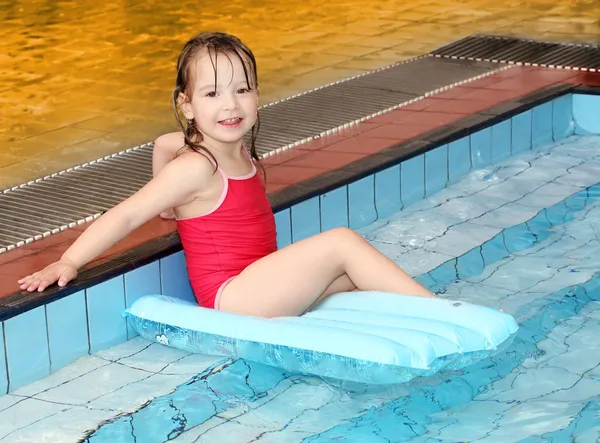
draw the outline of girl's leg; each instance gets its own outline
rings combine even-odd
[[[334,293],[355,290],[392,292],[410,295],[435,296],[414,280],[392,261],[378,251],[358,234],[348,228],[336,228],[292,244],[261,259],[249,266],[223,289],[220,302],[221,310],[256,316],[268,317],[300,315],[329,295]]]

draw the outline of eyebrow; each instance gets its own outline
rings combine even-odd
[[[216,89],[217,85],[213,84],[209,84],[200,86],[198,89],[200,91],[207,89],[209,89],[209,88],[213,90]],[[231,82],[234,85],[246,84],[250,86],[246,80],[244,79],[236,83]]]

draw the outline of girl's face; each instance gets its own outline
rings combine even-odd
[[[184,100],[180,107],[187,119],[193,118],[197,128],[203,135],[206,146],[218,149],[240,144],[245,134],[250,130],[257,120],[258,97],[255,84],[248,84],[241,59],[235,54],[210,54],[204,50],[191,65],[190,86],[192,90],[187,92],[192,96]],[[249,81],[254,82],[250,74],[252,70],[247,66]]]

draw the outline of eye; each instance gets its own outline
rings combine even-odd
[[[211,91],[209,92],[204,96],[213,98],[217,95],[215,91]]]
[[[250,92],[250,89],[246,88],[240,88],[242,89],[238,89],[237,93],[242,94]]]

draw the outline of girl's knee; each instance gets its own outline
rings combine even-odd
[[[325,232],[333,243],[334,242],[335,246],[347,245],[363,239],[360,235],[353,230],[349,228],[345,227],[337,227]]]

